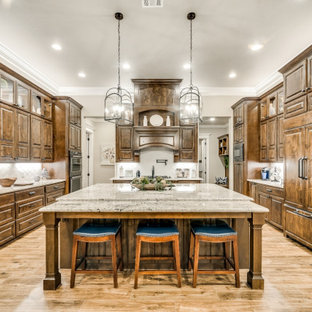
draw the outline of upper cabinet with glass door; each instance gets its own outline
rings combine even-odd
[[[28,111],[30,110],[30,89],[26,86],[18,82],[17,83],[17,89],[16,93],[17,93],[16,105],[20,108],[24,109]]]
[[[40,116],[48,119],[52,119],[52,102],[49,98],[34,90],[32,90],[31,95],[31,112]]]
[[[15,84],[14,79],[10,78],[10,76],[2,73],[1,71],[0,74],[0,98],[1,102],[3,102],[7,104],[14,104],[14,86]]]

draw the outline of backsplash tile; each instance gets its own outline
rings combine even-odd
[[[0,163],[0,178],[6,178],[15,177],[18,179],[22,180],[33,181],[35,176],[40,176],[42,168],[42,164],[40,163]]]

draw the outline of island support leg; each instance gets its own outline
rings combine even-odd
[[[249,271],[247,275],[247,282],[252,289],[264,289],[264,280],[262,274],[262,227],[264,223],[264,214],[260,213],[253,213],[252,218],[248,220],[250,224],[250,254],[249,267]]]
[[[46,228],[46,274],[45,278],[43,282],[43,290],[56,290],[61,283],[61,275],[59,271],[58,250],[58,225],[59,221],[56,217],[55,213],[51,212],[47,213],[43,213],[43,221]]]

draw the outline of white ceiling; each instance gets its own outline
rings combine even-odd
[[[122,62],[128,62],[131,66],[130,71],[122,70],[122,85],[129,87],[131,78],[183,78],[186,85],[188,81],[188,71],[182,68],[189,58],[189,23],[185,15],[190,11],[194,11],[197,15],[193,25],[194,48],[193,59],[194,83],[204,90],[215,90],[219,88],[227,93],[243,91],[252,93],[256,86],[258,90],[265,84],[282,78],[275,74],[280,67],[312,43],[312,1],[306,0],[164,0],[164,7],[155,9],[142,9],[141,0],[44,0],[0,0],[0,56],[4,60],[17,63],[30,71],[40,80],[50,85],[51,89],[59,91],[77,91],[77,87],[95,93],[116,84],[116,72],[117,24],[113,14],[117,11],[121,11],[125,17],[121,24],[122,38]],[[265,48],[257,52],[250,51],[247,46],[256,41],[263,43]],[[58,52],[50,48],[53,41],[62,44],[63,50]],[[228,79],[228,73],[233,70],[237,72],[237,79]],[[78,78],[77,73],[82,70],[88,75],[85,79]]]

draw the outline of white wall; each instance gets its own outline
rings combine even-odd
[[[229,174],[230,178],[230,188],[233,188],[233,161],[231,152],[233,149],[233,113],[231,107],[235,102],[239,100],[242,96],[202,96],[203,104],[203,116],[230,117],[229,124],[230,157],[229,159],[230,163],[230,170]],[[93,96],[71,96],[84,106],[82,113],[82,153],[85,154],[86,148],[86,121],[83,116],[104,116],[104,95],[95,95]],[[98,168],[96,157],[94,160],[94,183],[98,182],[100,178],[108,181],[111,176],[111,169],[101,168],[103,167]],[[115,140],[115,134],[114,127],[109,124],[105,128],[100,127],[105,139],[105,143],[109,143],[114,144]],[[95,158],[97,153],[99,154],[96,141],[104,138],[100,135],[95,133],[94,138]],[[86,184],[85,178],[83,176],[83,186],[87,185]]]
[[[225,177],[225,168],[221,158],[218,155],[218,137],[225,134],[228,134],[228,127],[219,128],[215,128],[211,127],[207,128],[200,127],[199,132],[199,137],[208,137],[208,144],[207,148],[208,152],[207,154],[208,162],[207,172],[208,176],[208,183],[215,183],[215,177]]]

